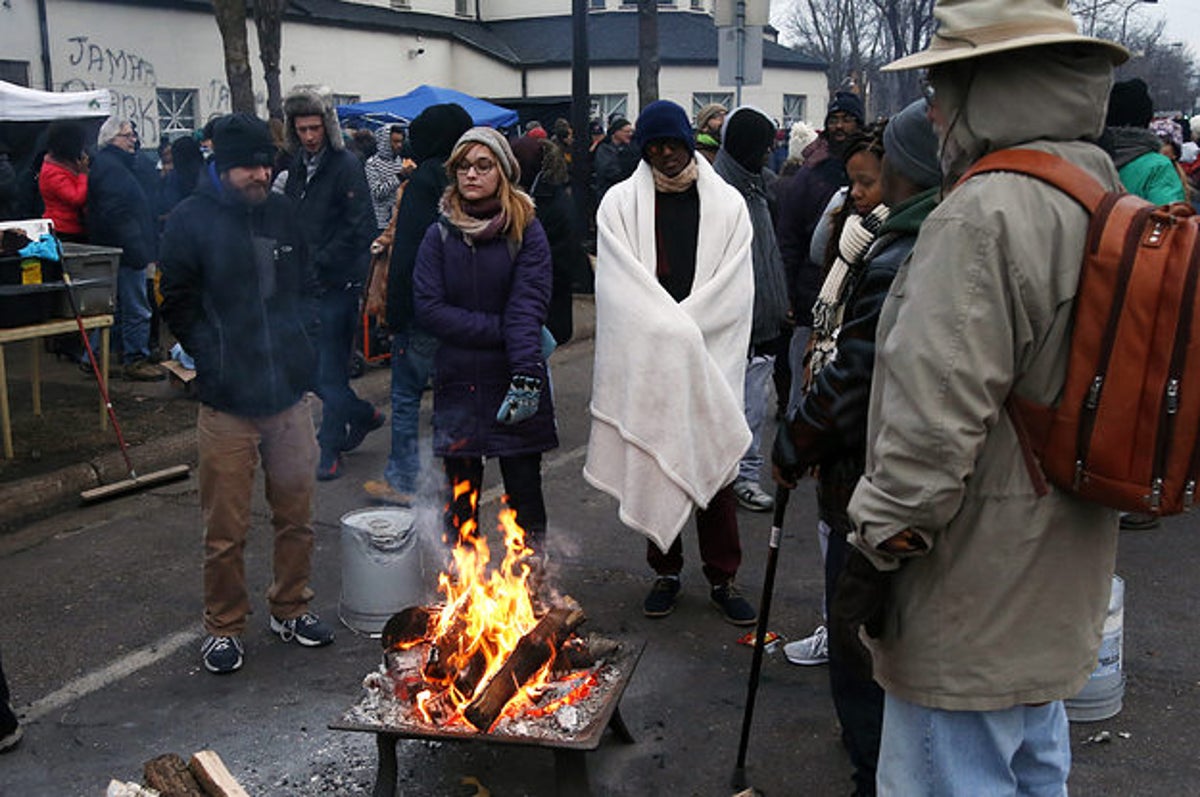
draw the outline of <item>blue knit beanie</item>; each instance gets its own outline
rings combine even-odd
[[[830,102],[827,110],[826,119],[835,112],[842,112],[856,119],[860,127],[865,124],[865,108],[862,100],[858,95],[851,92],[839,91],[834,96]]]
[[[648,105],[643,109],[637,119],[633,140],[635,145],[644,152],[645,145],[651,141],[663,139],[673,139],[683,142],[690,154],[694,152],[693,130],[687,114],[681,106],[668,100],[659,100]]]

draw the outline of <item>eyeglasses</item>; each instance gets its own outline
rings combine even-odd
[[[116,134],[113,138],[136,138],[136,133],[131,131],[129,132],[124,132]]]
[[[473,168],[478,175],[483,176],[489,174],[496,166],[495,162],[486,158],[480,158],[473,162],[465,161],[460,161],[455,168],[456,172],[461,175],[465,175]]]

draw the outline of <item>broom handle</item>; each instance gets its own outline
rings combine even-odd
[[[64,269],[63,278],[66,285],[66,291],[69,303],[82,339],[109,418],[114,428],[121,453],[123,457],[130,477],[138,478],[127,450],[127,446],[113,408],[103,375],[101,373],[80,313],[73,294],[73,285],[69,275]]]

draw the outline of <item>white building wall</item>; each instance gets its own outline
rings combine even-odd
[[[491,21],[533,17],[552,16],[563,16],[572,14],[572,5],[571,0],[479,0],[481,17],[486,21]]]
[[[48,5],[48,24],[53,76],[56,90],[107,88],[112,94],[117,114],[136,121],[144,146],[154,146],[159,140],[158,88],[197,90],[197,125],[202,124],[211,115],[230,111],[221,40],[214,17],[210,14],[158,10],[75,0],[56,0]],[[251,25],[250,35],[255,94],[266,96]]]
[[[30,87],[40,89],[45,88],[41,58],[40,38],[36,6],[34,0],[17,0],[17,2],[5,3],[0,2],[0,60],[25,61],[29,63]]]
[[[196,126],[230,109],[219,31],[211,13],[163,10],[86,0],[55,0],[48,4],[52,71],[55,90],[106,88],[112,92],[118,112],[136,121],[145,146],[154,146],[159,140],[158,89],[196,90]],[[571,82],[569,67],[528,71],[523,92],[520,69],[493,59],[472,48],[447,39],[286,22],[284,26],[280,77],[284,92],[298,83],[322,83],[338,94],[373,100],[402,94],[422,83],[446,86],[478,96],[504,97],[569,95]],[[763,86],[744,87],[743,102],[756,104],[775,117],[782,115],[782,94],[807,94],[809,120],[825,106],[827,93],[822,73],[766,68]],[[30,0],[0,6],[0,58],[30,61],[31,83],[41,86],[39,35],[34,3]],[[719,91],[715,67],[665,67],[660,73],[660,94],[691,110],[691,94],[698,91]],[[593,67],[590,78],[592,94],[626,94],[631,114],[637,108],[636,67]],[[489,13],[531,12],[533,6],[550,8],[565,0],[482,0]],[[252,25],[248,31],[254,89],[260,115],[265,115],[265,88]],[[420,10],[432,9],[440,0],[426,0]],[[452,13],[454,0],[444,0]]]
[[[819,122],[829,99],[824,73],[764,67],[763,84],[756,86],[743,86],[742,104],[755,105],[774,118],[783,117],[783,94],[806,95],[809,121]],[[693,92],[734,93],[734,87],[718,86],[716,67],[694,66],[662,68],[659,77],[659,97],[676,102],[691,114]],[[590,71],[590,90],[592,94],[627,94],[630,117],[635,117],[638,100],[635,67],[598,67]],[[531,96],[566,95],[570,93],[571,77],[569,68],[529,71],[528,91]]]

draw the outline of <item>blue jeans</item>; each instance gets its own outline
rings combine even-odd
[[[320,297],[319,307],[320,327],[317,344],[319,362],[318,393],[323,403],[322,419],[317,438],[322,452],[339,452],[344,444],[349,424],[367,424],[376,412],[371,404],[359,398],[349,386],[349,363],[359,316],[360,287],[352,287],[345,289],[330,289]]]
[[[126,364],[148,358],[149,354],[150,320],[152,315],[146,284],[146,268],[139,269],[120,267],[118,271],[118,300],[115,320],[122,354],[122,362]]]
[[[391,431],[391,449],[385,470],[385,479],[394,490],[411,495],[415,493],[420,469],[419,446],[419,418],[422,393],[432,372],[437,345],[437,339],[419,330],[411,329],[393,334],[391,352]]]
[[[959,794],[980,797],[1066,797],[1070,762],[1070,745],[1068,724],[1062,700],[1035,707],[1019,706],[997,711],[949,711],[921,707],[886,693],[877,782],[880,797],[952,797]]]

